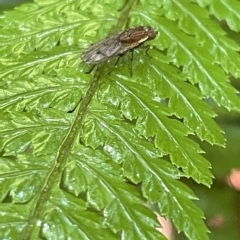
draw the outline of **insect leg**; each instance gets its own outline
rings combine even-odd
[[[134,49],[132,49],[131,52],[131,62],[129,72],[130,70],[130,75],[132,78],[132,74],[133,62],[133,53]]]
[[[85,74],[89,74],[93,71],[96,66],[96,64],[94,65],[89,69],[91,70],[86,71]]]
[[[152,58],[151,57],[148,53],[149,49],[150,49],[150,45],[145,45],[147,46],[141,46],[146,49],[146,52],[145,52],[148,56],[148,57]]]
[[[117,64],[118,64],[119,60],[123,55],[119,55],[114,65],[115,68]]]

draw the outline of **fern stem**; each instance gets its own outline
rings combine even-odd
[[[89,105],[94,94],[95,94],[101,74],[105,66],[101,66],[103,67],[97,69],[95,73],[94,77],[85,95],[79,105],[78,112],[74,122],[73,123],[60,148],[56,157],[56,162],[55,164],[49,173],[46,179],[45,183],[40,191],[39,196],[36,200],[36,205],[31,209],[35,210],[29,218],[28,223],[22,232],[20,239],[22,240],[38,238],[40,236],[33,236],[39,234],[38,231],[35,231],[35,227],[39,227],[36,221],[43,219],[42,213],[44,213],[45,204],[49,201],[49,197],[54,187],[54,186],[58,185],[61,181],[62,173],[66,164],[68,157],[75,140],[79,134],[79,131],[82,127],[83,121]]]
[[[121,12],[121,14],[119,18],[118,22],[114,28],[113,27],[112,33],[115,32],[117,32],[122,30],[127,27],[126,26],[126,25],[129,18],[129,14],[133,6],[136,2],[136,0],[127,0],[126,3]]]
[[[105,63],[97,68],[93,79],[85,95],[79,105],[78,112],[75,120],[72,125],[61,146],[56,157],[56,162],[47,177],[45,183],[40,191],[38,198],[35,200],[36,204],[34,210],[29,218],[28,223],[23,230],[20,239],[24,240],[27,239],[33,239],[33,237],[39,237],[34,235],[39,235],[39,231],[35,231],[36,229],[41,227],[37,225],[37,221],[39,221],[43,218],[42,213],[44,213],[45,204],[49,201],[49,197],[54,187],[61,182],[62,172],[65,166],[68,157],[75,140],[79,133],[79,131],[82,127],[83,121],[89,105],[94,94],[95,94],[100,77],[104,69]],[[126,26],[129,17],[129,13],[136,1],[137,0],[129,0],[123,8],[119,20],[117,24],[114,28],[114,31],[122,29]]]

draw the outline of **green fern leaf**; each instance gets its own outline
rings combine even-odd
[[[211,13],[212,13],[220,20],[225,20],[230,28],[234,31],[237,32],[239,32],[240,28],[238,23],[240,19],[240,15],[239,14],[240,8],[238,2],[231,0],[220,2],[216,0],[215,1],[211,1],[210,8]]]
[[[230,110],[239,110],[240,102],[235,90],[229,82],[228,75],[239,78],[240,69],[239,46],[234,40],[230,39],[218,23],[209,17],[211,13],[221,20],[225,18],[231,29],[237,30],[237,17],[233,17],[230,11],[234,3],[228,0],[221,2],[221,12],[217,13],[214,1],[183,1],[143,1],[139,4],[132,0],[125,5],[125,1],[118,1],[114,4],[110,1],[76,1],[43,0],[27,4],[5,13],[0,20],[1,31],[0,36],[0,148],[1,152],[0,161],[0,210],[2,214],[0,235],[3,239],[166,239],[164,235],[155,229],[161,227],[150,205],[156,203],[161,215],[171,220],[179,232],[183,231],[188,238],[199,240],[208,239],[208,230],[203,221],[204,215],[193,201],[197,199],[191,189],[180,181],[184,178],[191,178],[198,183],[210,186],[213,178],[210,168],[210,163],[203,157],[201,147],[188,135],[194,135],[201,140],[224,147],[225,141],[220,128],[213,119],[216,115],[205,98],[211,98],[218,104]],[[115,31],[124,29],[127,18],[130,26],[149,25],[160,32],[147,53],[142,47],[134,51],[132,63],[130,54],[123,56],[117,65],[111,60],[101,65],[91,74],[84,74],[86,66],[80,59],[81,53],[91,44]],[[128,67],[132,64],[132,75]],[[209,11],[203,7],[209,6]]]

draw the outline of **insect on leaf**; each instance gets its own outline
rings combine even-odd
[[[120,56],[124,54],[128,51],[138,47],[142,45],[146,41],[154,39],[158,33],[154,29],[148,26],[142,27],[144,26],[138,26],[140,27],[131,28],[110,36],[90,46],[82,55],[82,60],[89,64],[97,64],[106,61],[115,56]]]

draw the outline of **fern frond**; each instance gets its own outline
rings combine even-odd
[[[238,20],[229,11],[235,2],[227,0],[221,3],[223,13],[217,13],[215,9],[216,1],[190,1],[142,1],[139,5],[132,0],[124,7],[125,1],[117,1],[114,6],[111,1],[76,1],[43,0],[27,4],[5,13],[0,20],[1,31],[0,36],[0,116],[0,183],[0,210],[2,214],[0,236],[4,239],[147,239],[167,239],[155,228],[160,227],[155,214],[149,205],[156,203],[162,216],[171,219],[178,231],[183,231],[189,239],[203,240],[208,238],[207,234],[208,230],[203,221],[204,215],[193,201],[197,199],[191,189],[180,181],[184,178],[192,178],[195,182],[210,186],[213,178],[210,168],[210,163],[203,157],[201,147],[188,135],[194,135],[201,140],[224,147],[225,140],[220,128],[213,119],[216,115],[205,99],[212,98],[216,103],[230,110],[240,110],[240,101],[229,81],[229,75],[239,77],[240,67],[239,44],[229,37],[218,22],[210,18],[211,12],[219,19],[226,19],[232,30],[237,30]],[[152,42],[152,48],[146,53],[143,48],[134,51],[131,76],[129,69],[131,59],[129,54],[124,55],[118,64],[114,67],[114,60],[99,66],[90,74],[84,74],[85,65],[80,60],[81,53],[89,44],[109,35],[114,26],[124,28],[124,21],[128,19],[131,26],[150,25],[159,32],[159,36]]]
[[[225,20],[229,27],[231,29],[236,32],[238,32],[240,31],[240,27],[238,23],[240,20],[240,7],[237,1],[231,0],[222,1],[220,2],[216,0],[212,1],[211,0],[210,9],[211,13],[221,21],[221,20]]]
[[[141,21],[158,26],[161,37],[156,40],[158,46],[162,49],[167,49],[167,55],[169,59],[174,65],[183,67],[183,72],[186,74],[189,81],[194,84],[198,83],[203,96],[213,98],[217,104],[225,107],[229,110],[235,110],[239,111],[239,99],[236,94],[236,90],[230,85],[226,74],[231,74],[236,77],[239,77],[239,69],[240,57],[238,53],[239,47],[235,41],[226,37],[226,33],[222,30],[221,26],[210,19],[209,14],[206,9],[201,8],[194,4],[187,1],[183,2],[177,1],[162,1],[163,10],[158,5],[153,6],[155,15],[149,20],[146,13],[148,3],[139,7],[134,13],[133,19],[133,23],[138,23]],[[165,18],[156,13],[159,12],[166,17]]]

